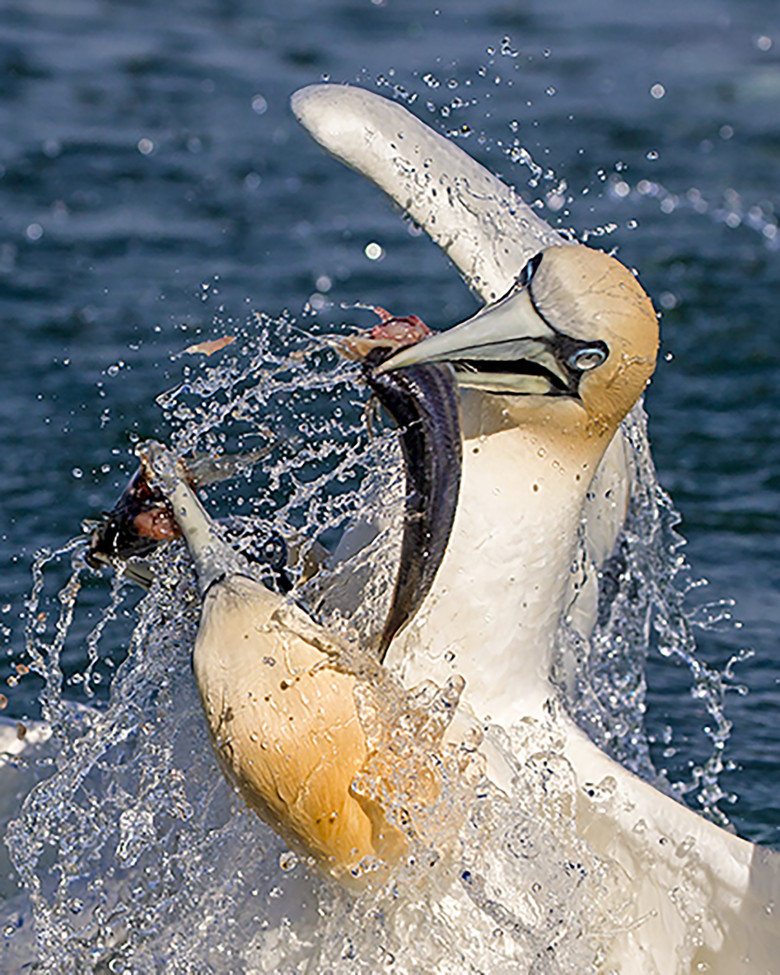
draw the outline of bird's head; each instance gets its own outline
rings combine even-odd
[[[504,399],[503,413],[519,418],[527,416],[530,405],[540,409],[549,422],[555,422],[556,404],[569,404],[560,414],[571,423],[572,405],[591,434],[611,435],[642,393],[654,369],[658,344],[658,323],[652,304],[633,274],[614,258],[581,245],[551,246],[530,259],[507,294],[466,321],[397,352],[376,369],[378,374],[422,362],[449,362],[454,366],[459,385]]]

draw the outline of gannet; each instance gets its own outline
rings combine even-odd
[[[463,472],[454,524],[442,564],[420,609],[389,645],[386,661],[406,682],[428,677],[441,681],[456,671],[465,678],[464,700],[479,720],[511,724],[543,719],[556,695],[550,681],[552,641],[563,616],[577,606],[569,580],[581,524],[591,560],[608,553],[623,515],[628,483],[619,423],[641,393],[654,367],[658,327],[651,303],[632,274],[611,257],[559,238],[507,186],[400,106],[360,89],[320,85],[298,91],[291,100],[295,114],[323,147],[380,186],[447,252],[471,286],[490,303],[469,321],[396,354],[377,370],[379,375],[424,362],[452,362],[462,388]],[[690,972],[754,975],[778,970],[780,927],[773,913],[780,902],[780,857],[724,831],[653,788],[603,754],[563,712],[555,717],[565,736],[563,752],[577,780],[576,824],[596,854],[617,865],[626,885],[627,923],[606,948],[599,970],[644,975]],[[488,775],[509,788],[500,755],[488,755]],[[619,503],[602,504],[610,493]]]
[[[509,292],[526,263],[544,248],[566,245],[567,240],[542,220],[513,187],[508,186],[447,139],[438,134],[397,103],[359,88],[319,83],[293,93],[291,107],[298,120],[326,151],[361,174],[387,194],[451,259],[474,294],[489,304]],[[620,430],[606,447],[584,506],[584,550],[582,572],[569,578],[569,614],[572,625],[587,637],[596,617],[597,570],[612,552],[626,514],[632,477],[628,459],[629,449]]]
[[[225,540],[189,485],[184,467],[160,444],[148,444],[143,453],[145,465],[168,501],[193,557],[203,601],[199,628],[193,651],[193,670],[218,763],[246,801],[296,849],[313,858],[321,868],[347,883],[370,861],[377,864],[395,860],[406,844],[402,833],[388,822],[380,804],[353,791],[352,783],[369,762],[369,743],[358,714],[355,698],[356,675],[346,668],[346,654],[326,631],[316,625],[303,611],[264,584],[252,571],[251,564]]]
[[[462,324],[396,353],[377,369],[379,375],[414,364],[445,361],[454,365],[462,389],[463,462],[460,498],[445,555],[431,592],[405,633],[390,646],[386,662],[399,665],[405,680],[415,683],[427,676],[439,682],[457,671],[467,678],[468,696],[478,714],[508,726],[520,717],[535,714],[548,696],[554,642],[565,604],[585,500],[594,474],[622,419],[640,396],[654,370],[659,328],[652,304],[633,275],[613,258],[580,245],[547,248],[528,261],[508,295]],[[485,662],[486,645],[491,649],[490,663]]]
[[[290,586],[279,558],[279,545],[268,543],[249,555],[205,512],[193,488],[213,466],[222,477],[231,460],[186,465],[160,444],[145,444],[138,452],[141,464],[112,511],[92,530],[86,559],[96,567],[149,553],[160,543],[183,534],[194,561],[202,598],[201,618],[191,661],[214,750],[224,772],[246,801],[295,848],[348,887],[383,878],[387,865],[395,863],[407,847],[410,804],[436,799],[435,747],[441,735],[435,721],[417,760],[383,741],[393,714],[415,708],[383,674],[375,661],[424,600],[441,561],[454,514],[460,477],[460,432],[452,368],[437,364],[409,368],[401,377],[374,375],[374,367],[398,346],[391,320],[380,328],[381,337],[363,341],[364,372],[372,390],[399,427],[406,477],[404,524],[397,579],[384,627],[363,647],[349,645],[323,627],[289,597]],[[392,806],[405,823],[403,830],[386,815]],[[137,581],[148,583],[153,576],[148,568]],[[363,791],[355,786],[358,776],[367,778]]]

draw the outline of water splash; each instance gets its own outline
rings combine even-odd
[[[97,620],[85,625],[93,576],[82,560],[83,538],[36,560],[28,607],[27,651],[30,668],[43,679],[42,706],[53,735],[45,766],[6,835],[15,870],[28,895],[35,924],[35,945],[29,942],[29,923],[13,930],[14,958],[36,959],[40,972],[322,971],[367,972],[392,965],[394,971],[459,971],[529,963],[533,972],[587,972],[601,936],[619,917],[609,898],[592,896],[611,875],[573,831],[571,815],[574,781],[549,729],[525,729],[525,739],[505,743],[501,729],[475,729],[442,751],[436,745],[454,713],[460,688],[424,685],[411,694],[387,692],[381,721],[363,714],[367,729],[376,729],[376,763],[354,786],[370,795],[378,786],[383,758],[410,770],[405,802],[388,810],[410,838],[410,854],[388,883],[354,898],[324,883],[234,796],[216,767],[189,666],[200,603],[189,558],[180,542],[152,559],[153,588],[135,605],[132,585],[119,573]],[[227,493],[229,502],[245,508],[241,523],[247,533],[265,522],[269,495],[282,497],[273,518],[298,526],[301,550],[314,557],[320,540],[351,519],[374,517],[381,526],[374,540],[349,562],[358,579],[365,568],[376,573],[370,597],[351,607],[347,598],[321,605],[323,616],[349,640],[382,620],[390,587],[376,571],[397,541],[402,494],[395,438],[380,427],[369,435],[362,417],[365,398],[355,395],[354,376],[328,352],[295,335],[292,321],[263,319],[263,329],[216,365],[189,370],[182,383],[160,398],[179,451],[228,450],[244,442],[260,419],[280,443],[262,466]],[[126,649],[105,702],[87,707],[68,701],[67,649],[77,633],[83,646],[80,688],[90,688],[117,621],[128,627]],[[483,776],[475,751],[482,735],[496,739],[515,765],[515,795],[501,796]],[[313,600],[327,587],[338,593],[339,569],[325,561],[311,579],[299,566],[300,595]],[[425,766],[438,784],[436,801],[413,801]],[[306,429],[306,448],[287,449],[279,430]],[[339,417],[319,406],[321,391],[352,406]],[[469,934],[453,947],[452,926]],[[292,354],[274,350],[289,340]]]
[[[738,689],[731,666],[746,656],[739,653],[722,673],[707,665],[696,653],[695,628],[712,629],[732,622],[730,599],[693,606],[689,597],[706,583],[693,577],[683,552],[685,541],[676,529],[681,519],[670,498],[658,482],[650,450],[646,416],[641,402],[624,421],[623,428],[630,450],[630,466],[633,485],[626,519],[614,552],[598,572],[600,598],[597,623],[589,638],[564,625],[560,633],[556,671],[557,684],[566,688],[566,699],[571,715],[608,754],[656,786],[680,799],[687,797],[704,815],[725,827],[730,821],[718,804],[727,798],[718,781],[724,769],[723,753],[732,727],[725,713],[726,691]],[[692,673],[691,697],[703,704],[711,723],[704,729],[713,749],[706,759],[692,768],[690,779],[670,782],[656,770],[650,754],[650,743],[645,726],[646,690],[645,666],[649,653],[682,661]],[[571,658],[577,661],[573,677],[569,670]]]
[[[485,50],[487,57],[479,61],[454,62],[446,75],[440,69],[442,58],[435,69],[411,73],[416,85],[399,83],[395,71],[388,72],[393,80],[379,74],[374,80],[366,68],[354,79],[361,84],[375,83],[387,95],[411,104],[420,97],[425,103],[425,119],[452,139],[474,139],[483,153],[502,155],[512,167],[503,174],[510,181],[518,183],[527,202],[560,231],[582,242],[614,233],[619,227],[614,218],[625,206],[631,208],[621,225],[631,231],[640,225],[637,215],[649,205],[655,205],[665,215],[688,212],[733,230],[741,227],[756,234],[765,248],[773,252],[780,247],[780,232],[776,201],[736,187],[704,191],[699,186],[660,181],[645,165],[636,176],[629,175],[629,166],[620,158],[613,163],[600,159],[587,177],[569,178],[557,173],[547,160],[551,149],[543,142],[535,104],[540,98],[556,97],[559,79],[552,85],[544,64],[553,54],[549,49],[527,48],[516,38],[506,34]],[[507,125],[512,135],[496,134],[490,120],[499,116],[495,104],[504,96],[504,114],[513,113]],[[596,204],[609,202],[609,208],[599,207],[611,217],[600,226],[591,226]],[[729,141],[735,133],[731,125],[723,125],[718,132],[721,141]],[[657,149],[646,148],[643,159],[653,164],[660,158]],[[697,145],[697,153],[708,153],[714,148],[710,139]],[[579,124],[572,113],[565,122]],[[579,154],[587,158],[586,148],[579,148]],[[572,221],[584,229],[571,229]]]
[[[354,898],[322,881],[230,793],[214,762],[190,670],[189,654],[197,619],[197,596],[187,554],[176,545],[154,561],[154,587],[137,605],[127,582],[119,575],[96,624],[80,618],[89,577],[76,542],[37,561],[27,614],[29,666],[44,680],[43,713],[55,733],[51,757],[8,833],[14,866],[33,904],[37,944],[24,946],[24,924],[9,935],[43,972],[377,972],[450,972],[515,970],[579,974],[598,969],[600,947],[622,923],[620,883],[609,863],[598,860],[572,828],[575,785],[553,725],[479,731],[511,763],[516,777],[511,795],[499,795],[470,760],[479,736],[442,770],[441,796],[428,815],[418,808],[410,856],[387,885]],[[295,321],[258,316],[214,366],[182,366],[182,381],[158,399],[176,451],[234,452],[263,441],[275,445],[267,463],[210,492],[210,503],[240,514],[245,534],[269,524],[293,540],[297,594],[345,639],[371,632],[382,616],[392,582],[377,569],[395,564],[402,487],[394,438],[381,428],[371,437],[363,421],[364,398],[355,392],[354,373],[298,331]],[[694,687],[713,715],[713,752],[691,783],[704,809],[717,816],[717,779],[728,726],[721,705],[726,679],[698,661],[684,599],[689,588],[672,506],[655,480],[642,413],[626,422],[637,485],[619,551],[602,570],[602,585],[609,594],[590,643],[563,634],[579,664],[570,709],[598,742],[647,778],[657,780],[644,727],[645,657],[649,646],[685,659],[694,674]],[[68,641],[87,647],[88,663],[77,677],[89,693],[100,661],[116,654],[117,621],[127,629],[126,652],[114,675],[108,699],[87,710],[68,702]],[[424,688],[393,716],[397,745],[413,750],[452,702],[453,688]],[[528,169],[551,209],[564,217],[573,196],[567,184],[511,139],[506,154]],[[442,96],[429,110],[447,127],[459,110],[489,95],[466,78],[458,89],[422,79]],[[347,566],[325,558],[321,545],[337,548],[347,525],[362,518],[381,529]],[[54,562],[75,554],[70,574],[52,597],[54,636],[45,638],[45,583]],[[382,76],[376,82],[408,103],[417,95]],[[506,37],[500,54],[514,60],[520,54]],[[492,84],[492,61],[475,75]],[[369,791],[376,784],[369,774],[357,787]]]

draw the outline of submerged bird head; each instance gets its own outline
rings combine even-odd
[[[508,293],[496,303],[483,307],[474,317],[443,333],[439,333],[393,355],[377,369],[377,374],[423,362],[449,362],[454,366],[460,385],[504,398],[503,413],[521,423],[528,415],[529,406],[541,411],[546,423],[555,423],[558,416],[569,427],[579,417],[590,435],[611,436],[643,391],[653,371],[658,344],[658,323],[651,302],[632,273],[614,258],[579,244],[549,247],[530,259]]]

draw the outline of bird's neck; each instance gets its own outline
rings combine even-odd
[[[168,484],[170,501],[176,514],[178,524],[186,540],[195,565],[200,590],[204,594],[213,583],[228,574],[246,571],[246,561],[219,534],[213,520],[203,507],[194,491],[183,477],[170,475]]]
[[[431,590],[415,618],[395,640],[388,654],[388,663],[398,667],[407,685],[429,678],[441,683],[458,673],[466,679],[465,697],[480,720],[487,717],[506,725],[523,715],[538,713],[551,691],[549,679],[556,633],[571,592],[569,582],[576,551],[583,504],[603,447],[572,428],[582,421],[573,410],[564,436],[552,436],[550,416],[533,410],[521,424],[489,420],[469,403],[463,414],[477,419],[476,426],[465,431],[462,479],[454,525],[446,553]]]

